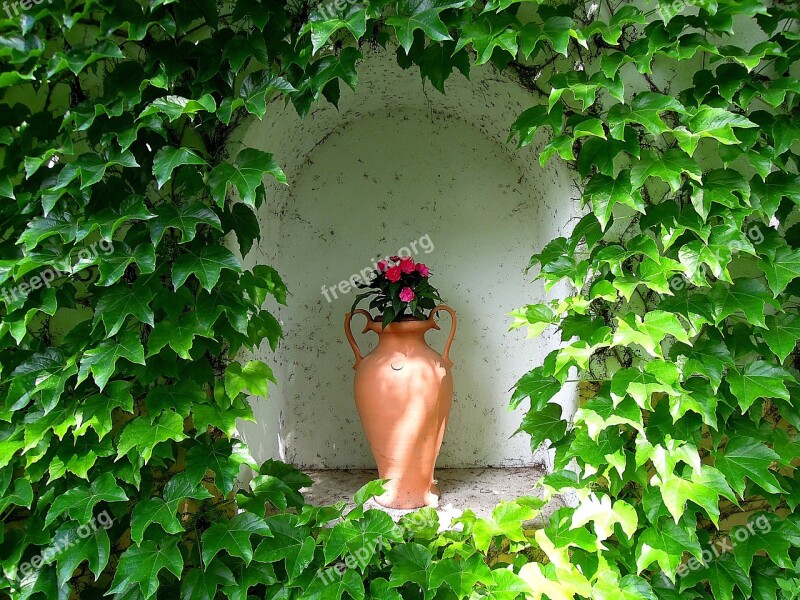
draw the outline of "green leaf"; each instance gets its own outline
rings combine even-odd
[[[733,489],[742,497],[745,489],[745,477],[767,492],[776,494],[784,492],[773,473],[769,471],[769,466],[781,457],[765,445],[749,437],[738,436],[729,440],[723,452],[715,457],[715,467],[725,475],[728,482]]]
[[[473,527],[472,533],[476,546],[481,552],[486,553],[494,537],[500,536],[513,542],[524,543],[528,541],[523,530],[523,523],[531,520],[538,516],[539,511],[528,505],[515,501],[510,502],[502,502],[494,508],[491,519],[477,519]]]
[[[111,589],[107,593],[131,593],[134,588],[138,588],[145,600],[154,597],[160,585],[159,574],[165,569],[179,579],[183,570],[184,562],[178,545],[179,539],[172,537],[164,540],[160,545],[153,541],[146,541],[141,544],[130,546],[122,555],[116,570]],[[125,596],[133,598],[137,596]]]
[[[253,556],[254,560],[260,562],[271,563],[281,560],[285,561],[285,567],[291,583],[299,577],[313,559],[317,541],[312,536],[309,528],[298,525],[297,515],[284,514],[271,517],[266,521],[272,536],[264,539],[257,548]]]
[[[758,331],[771,350],[774,352],[781,362],[785,361],[789,354],[794,351],[798,339],[800,339],[800,316],[788,314],[779,314],[766,317],[766,329]]]
[[[111,288],[100,296],[94,316],[93,327],[94,329],[101,320],[106,330],[106,338],[112,337],[118,333],[129,316],[133,316],[137,321],[152,326],[154,325],[154,314],[150,304],[154,296],[152,290],[142,285],[129,286],[124,283]]]
[[[394,27],[398,40],[407,53],[411,50],[415,30],[422,30],[428,38],[434,41],[442,41],[452,39],[439,15],[444,9],[440,7],[425,9],[427,3],[420,3],[404,2],[409,5],[416,4],[424,10],[416,11],[409,15],[401,14],[387,18],[386,23]]]
[[[778,398],[789,401],[790,397],[784,381],[792,376],[786,370],[765,361],[760,360],[748,363],[743,369],[733,369],[728,372],[727,380],[733,394],[737,399],[742,412],[746,412],[758,398]]]
[[[107,472],[98,476],[90,486],[80,484],[67,490],[64,494],[56,497],[46,516],[45,525],[49,525],[57,518],[65,512],[80,525],[85,525],[92,519],[94,507],[101,502],[121,502],[129,500],[127,496],[117,483],[115,478],[111,473]]]
[[[639,190],[634,190],[630,178],[630,173],[622,170],[615,179],[598,173],[594,175],[587,185],[583,195],[591,201],[593,211],[604,231],[613,214],[615,205],[621,203],[641,213],[645,212],[644,201]]]
[[[217,595],[218,587],[237,585],[237,579],[228,567],[219,560],[214,560],[203,569],[197,568],[190,570],[181,582],[181,600],[213,600]]]
[[[153,173],[156,177],[159,190],[168,181],[172,178],[173,171],[178,167],[182,165],[204,165],[207,163],[193,150],[185,147],[177,148],[165,146],[156,153],[153,164]]]
[[[563,438],[567,428],[568,422],[562,418],[562,408],[558,404],[550,403],[540,410],[532,410],[526,413],[522,423],[517,431],[523,431],[527,433],[531,436],[531,448],[534,450],[548,440],[555,442]]]
[[[232,557],[242,558],[247,565],[253,559],[253,552],[251,540],[251,535],[257,535],[263,537],[272,537],[269,528],[263,519],[251,513],[241,513],[225,522],[214,523],[201,536],[202,555],[204,562],[209,563],[220,551],[225,550]]]
[[[491,584],[493,580],[490,570],[483,560],[482,555],[475,553],[465,560],[458,560],[454,558],[447,558],[440,561],[435,565],[430,577],[431,588],[436,589],[444,584],[450,587],[459,599],[468,596],[479,582],[486,584]]]
[[[751,584],[747,574],[737,564],[732,554],[724,553],[704,565],[704,569],[690,570],[680,579],[680,590],[688,589],[702,581],[709,581],[714,598],[718,600],[734,600],[733,589],[738,586],[745,598],[750,597]]]
[[[329,6],[323,6],[312,12],[309,23],[302,31],[311,30],[312,52],[315,53],[326,44],[333,34],[339,30],[345,28],[350,31],[356,41],[360,40],[366,31],[366,8],[358,4],[348,4],[344,10],[334,15]]]
[[[400,587],[409,582],[418,585],[424,592],[426,598],[431,598],[433,589],[430,582],[432,571],[432,557],[430,552],[426,547],[416,543],[404,543],[393,547],[387,556],[391,564],[390,584],[395,587]]]
[[[225,373],[225,390],[229,397],[234,398],[243,390],[247,390],[250,394],[262,396],[266,398],[268,394],[268,382],[278,383],[270,367],[261,361],[250,361],[243,366],[238,362],[231,362],[228,366]]]
[[[735,499],[723,475],[718,470],[704,465],[699,473],[693,472],[689,480],[675,475],[670,475],[655,484],[660,487],[663,501],[676,523],[678,523],[685,510],[686,501],[690,500],[703,509],[714,524],[718,524],[719,514],[719,497],[725,497],[733,502]]]
[[[181,523],[176,516],[177,502],[168,504],[162,498],[152,498],[138,502],[134,507],[131,517],[131,538],[136,544],[141,544],[147,528],[154,523],[158,523],[166,533],[173,534],[183,533],[184,529]]]
[[[679,149],[671,149],[661,154],[653,152],[644,153],[642,160],[634,165],[631,171],[631,180],[633,189],[637,189],[643,186],[647,179],[651,177],[656,177],[669,184],[670,188],[674,194],[681,186],[683,173],[698,183],[702,183],[702,171],[696,162]]]
[[[195,237],[198,226],[206,225],[218,230],[222,229],[219,217],[210,209],[199,203],[188,203],[178,206],[167,204],[156,208],[156,218],[148,224],[150,229],[150,237],[154,246],[158,245],[167,229],[173,229],[181,232],[180,243],[186,243],[192,241]]]
[[[197,277],[203,288],[210,291],[215,287],[220,277],[221,272],[224,268],[238,273],[242,270],[238,259],[226,248],[217,244],[208,246],[204,246],[197,252],[190,251],[179,256],[173,266],[173,288],[176,290],[183,285],[192,273]]]
[[[765,259],[759,260],[759,265],[764,272],[766,278],[775,298],[784,291],[787,285],[796,278],[800,276],[800,249],[793,249],[786,246],[781,246],[777,251],[772,259]]]
[[[119,359],[124,359],[132,363],[145,365],[144,350],[138,335],[129,331],[120,334],[117,340],[109,339],[90,349],[85,352],[81,361],[78,376],[78,383],[82,382],[91,373],[97,386],[102,391],[116,370],[116,365]]]
[[[151,457],[157,444],[171,440],[178,442],[186,438],[183,432],[184,425],[182,416],[171,411],[165,411],[153,417],[139,417],[129,422],[122,431],[117,447],[117,456],[122,457],[134,449],[142,458],[146,464]]]
[[[82,562],[87,561],[89,568],[94,575],[96,581],[108,563],[110,555],[110,542],[106,528],[102,524],[90,528],[82,527],[76,523],[68,523],[59,529],[54,536],[53,543],[54,547],[63,549],[55,555],[58,563],[57,574],[59,586],[67,586],[75,571]]]
[[[231,185],[235,186],[242,201],[251,206],[255,205],[257,194],[257,188],[263,184],[263,178],[265,174],[269,174],[282,184],[287,185],[286,176],[270,154],[259,150],[247,148],[241,151],[237,157],[235,166],[229,163],[221,163],[210,172],[208,181],[212,194],[220,207],[224,206],[228,188]]]

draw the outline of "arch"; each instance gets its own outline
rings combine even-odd
[[[338,110],[330,104],[316,105],[302,121],[292,107],[272,103],[264,120],[244,127],[243,144],[270,151],[285,170],[291,187],[272,185],[258,214],[263,238],[244,260],[246,268],[264,262],[289,275],[290,303],[275,313],[284,325],[286,338],[274,356],[266,347],[256,356],[276,365],[278,382],[269,399],[252,398],[257,424],[247,423],[240,430],[258,461],[273,456],[306,468],[354,468],[374,465],[352,401],[352,360],[340,324],[355,295],[338,293],[330,304],[320,288],[334,286],[370,265],[378,252],[390,254],[415,241],[420,249],[426,235],[434,250],[417,254],[434,269],[434,282],[462,319],[454,348],[456,396],[438,467],[525,466],[546,462],[546,452],[532,453],[525,435],[508,440],[519,425],[521,415],[507,412],[508,391],[518,377],[559,344],[555,337],[529,342],[522,330],[509,334],[507,313],[522,303],[545,299],[545,291],[523,273],[528,257],[557,235],[579,210],[571,173],[554,161],[542,169],[537,160],[541,139],[520,151],[505,142],[511,122],[531,104],[529,92],[488,65],[472,71],[469,80],[457,74],[448,79],[446,96],[419,81],[417,69],[400,70],[392,52],[365,48],[357,92],[343,89]],[[570,412],[574,412],[576,391],[568,386],[557,400]],[[443,322],[442,331],[428,337],[431,344],[440,349],[450,323]]]

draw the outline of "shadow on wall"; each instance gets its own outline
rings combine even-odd
[[[525,340],[523,332],[508,333],[508,312],[521,304],[541,300],[545,293],[523,273],[531,254],[560,231],[571,215],[570,180],[564,173],[527,167],[514,150],[486,133],[486,124],[468,123],[462,114],[408,108],[376,111],[353,120],[343,98],[342,113],[330,128],[331,108],[322,108],[304,121],[276,118],[274,123],[254,124],[244,143],[274,152],[285,138],[299,148],[298,137],[314,140],[294,165],[276,153],[277,160],[287,166],[291,187],[276,190],[259,214],[263,236],[244,264],[270,263],[282,273],[290,290],[289,306],[276,311],[286,336],[275,356],[267,349],[257,356],[274,365],[279,382],[268,400],[253,399],[258,424],[246,423],[240,429],[258,460],[276,456],[307,468],[373,467],[373,461],[352,399],[353,358],[341,324],[356,295],[346,283],[382,257],[417,242],[416,258],[427,264],[446,303],[459,313],[459,329],[453,348],[455,392],[451,419],[438,463],[439,467],[520,466],[542,463],[546,453],[532,453],[525,434],[509,439],[519,425],[522,412],[508,413],[509,387],[553,348],[552,342]],[[386,58],[380,56],[377,65],[365,60],[360,95],[387,95],[386,85],[422,89],[416,75],[405,83],[379,77]],[[447,316],[439,321],[443,331],[428,334],[429,345],[441,351],[450,325]],[[375,342],[360,336],[361,322],[354,320],[353,327],[364,355]],[[504,112],[493,117],[506,128],[518,113]],[[461,102],[468,102],[476,89],[467,85]]]

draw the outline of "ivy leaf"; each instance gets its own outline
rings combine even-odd
[[[287,184],[287,179],[285,174],[274,160],[272,154],[255,149],[248,148],[241,151],[237,157],[235,166],[229,163],[222,163],[215,167],[209,175],[208,182],[213,196],[219,206],[224,206],[229,185],[235,186],[242,201],[254,207],[257,195],[257,190],[263,183],[264,174],[271,174],[276,180],[285,185]]]
[[[111,288],[100,296],[94,316],[93,330],[101,320],[106,330],[106,338],[112,337],[118,333],[129,316],[133,316],[137,321],[153,326],[154,313],[150,305],[154,295],[151,289],[143,285],[128,286],[126,283]]]
[[[172,411],[165,411],[151,418],[143,416],[130,421],[123,430],[117,446],[117,457],[123,457],[133,449],[140,455],[145,463],[149,461],[156,446],[160,443],[171,440],[178,442],[187,438],[183,431],[184,425],[182,416]]]
[[[210,443],[203,442],[193,446],[186,455],[186,469],[188,474],[195,479],[202,479],[209,470],[215,474],[215,486],[226,495],[232,491],[236,479],[238,475],[242,464],[246,464],[255,470],[256,466],[245,444],[239,441],[221,439]]]
[[[698,164],[685,153],[678,149],[673,148],[660,155],[650,151],[644,154],[642,160],[634,165],[631,171],[631,180],[633,189],[641,188],[649,177],[656,177],[669,184],[671,190],[674,194],[681,186],[681,178],[684,173],[698,183],[702,183],[702,172]]]
[[[167,319],[158,322],[148,338],[148,357],[157,354],[167,345],[180,357],[186,360],[191,360],[190,350],[193,346],[195,336],[213,337],[212,332],[200,323],[196,314],[192,313],[184,316],[176,322],[171,319]]]
[[[219,560],[214,560],[203,569],[199,568],[190,570],[181,583],[181,600],[213,600],[217,595],[217,589],[226,586],[236,585],[237,579],[228,567]]]
[[[542,366],[535,368],[526,374],[516,383],[514,391],[509,404],[512,409],[516,409],[522,402],[526,398],[531,398],[531,403],[530,411],[536,411],[540,410],[561,390],[561,384],[556,378],[546,374]]]
[[[614,334],[613,341],[614,345],[620,345],[637,344],[641,346],[652,356],[658,358],[663,358],[661,344],[668,335],[687,345],[691,345],[686,331],[675,314],[658,310],[654,310],[647,313],[643,319],[630,313],[626,314],[623,318],[618,319],[618,329]]]
[[[74,430],[73,434],[76,438],[84,433],[91,427],[95,432],[100,441],[112,431],[114,411],[118,409],[128,413],[134,413],[134,401],[130,391],[131,383],[126,381],[112,381],[106,386],[104,393],[92,395],[81,404],[80,411],[82,418],[82,424]]]
[[[765,305],[769,304],[777,309],[781,308],[773,299],[763,282],[756,278],[737,278],[731,286],[720,282],[712,288],[709,294],[712,302],[715,319],[715,324],[719,325],[724,319],[737,312],[742,312],[750,323],[766,329],[766,323],[764,317]]]
[[[562,419],[562,408],[558,404],[550,403],[540,410],[532,410],[526,413],[522,423],[516,432],[523,431],[527,433],[531,436],[531,447],[534,451],[547,440],[555,442],[563,438],[568,425],[567,421]]]
[[[773,462],[780,460],[778,455],[765,445],[751,438],[743,436],[738,436],[729,440],[723,452],[716,455],[715,462],[716,468],[725,475],[729,484],[739,496],[743,496],[745,485],[744,478],[749,479],[768,493],[778,494],[784,492],[774,475],[770,472],[769,467]]]
[[[793,569],[792,561],[789,554],[790,548],[798,543],[796,526],[787,522],[779,521],[775,514],[761,513],[749,517],[747,526],[739,526],[731,529],[731,538],[737,541],[734,547],[734,552],[737,562],[745,573],[749,573],[753,563],[753,559],[757,552],[764,551],[768,553],[770,560],[782,568]],[[788,531],[789,528],[794,528],[793,532]],[[740,531],[744,535],[739,535]]]
[[[494,508],[491,519],[477,519],[473,527],[473,536],[476,546],[481,552],[486,553],[494,537],[501,536],[513,542],[528,542],[523,530],[523,523],[532,520],[538,515],[539,511],[529,506],[516,501],[502,502]]]
[[[637,554],[636,565],[638,574],[653,562],[657,562],[661,569],[674,581],[677,569],[681,563],[684,551],[690,551],[697,559],[702,559],[702,549],[694,532],[690,532],[669,518],[665,518],[644,530],[639,537],[637,545]]]
[[[79,261],[74,269],[75,273],[93,263],[98,263],[100,275],[97,284],[101,286],[108,286],[117,282],[124,276],[126,271],[131,264],[136,263],[140,273],[145,274],[153,273],[156,265],[155,249],[150,244],[141,244],[132,249],[124,244],[117,244],[109,254],[98,254],[87,259]]]
[[[204,562],[209,563],[221,550],[225,550],[230,556],[242,558],[247,565],[253,559],[253,551],[250,538],[253,534],[263,537],[271,537],[271,533],[265,521],[261,518],[251,513],[242,513],[236,515],[228,521],[215,523],[204,532],[201,537],[202,555]]]
[[[87,561],[89,568],[94,575],[96,581],[108,563],[110,554],[110,541],[105,526],[92,527],[87,535],[85,528],[76,523],[72,522],[66,524],[55,533],[53,541],[54,547],[64,549],[55,555],[58,563],[57,574],[59,586],[68,586],[74,572],[83,561]]]
[[[641,124],[651,135],[658,136],[670,130],[661,118],[661,114],[667,111],[676,112],[680,114],[687,112],[682,104],[673,97],[652,92],[644,92],[636,95],[629,106],[622,104],[616,104],[609,110],[608,121],[612,137],[618,140],[624,140],[624,128],[627,123]]]
[[[65,512],[80,525],[85,525],[92,519],[94,507],[101,502],[121,502],[129,500],[127,496],[117,483],[115,478],[111,473],[107,472],[102,474],[89,486],[81,484],[71,488],[61,495],[56,497],[45,518],[45,525],[49,526],[55,519]]]
[[[301,30],[300,35],[304,34],[307,30],[311,29],[312,53],[315,53],[326,44],[333,34],[339,30],[345,28],[351,32],[356,41],[360,40],[366,31],[366,8],[357,4],[351,4],[338,14],[326,14],[327,7],[319,8],[312,12],[309,23]]]
[[[357,571],[352,569],[346,569],[343,573],[337,569],[324,572],[325,577],[315,577],[303,594],[310,599],[317,600],[340,600],[346,596],[356,600],[364,600],[365,596],[364,583],[363,579]]]
[[[83,356],[78,374],[78,383],[84,381],[91,372],[97,386],[102,390],[116,371],[116,364],[120,358],[136,364],[145,365],[144,350],[138,335],[130,331],[126,331],[119,335],[117,340],[105,340],[97,346],[86,351]]]
[[[493,583],[492,573],[485,563],[481,554],[475,553],[465,560],[458,560],[454,558],[447,558],[438,562],[434,567],[430,577],[430,585],[434,590],[445,584],[450,587],[459,599],[468,596],[479,582],[486,584]]]
[[[387,513],[372,509],[363,513],[363,518],[344,521],[335,525],[324,546],[324,555],[327,563],[339,556],[343,556],[347,553],[362,557],[367,562],[378,552],[380,544],[393,540],[399,540],[400,536],[397,527]]]
[[[631,183],[629,171],[623,171],[615,178],[600,174],[594,175],[585,188],[584,194],[591,202],[594,213],[604,231],[613,213],[614,206],[620,202],[641,213],[645,212],[644,201],[639,190],[634,190]]]
[[[407,583],[413,583],[419,586],[427,599],[433,595],[433,590],[430,582],[432,571],[432,555],[426,547],[416,543],[404,543],[393,547],[387,556],[391,564],[390,585],[400,587]]]
[[[733,394],[737,399],[742,412],[746,412],[758,398],[778,398],[789,401],[790,396],[784,382],[792,376],[785,370],[763,360],[748,363],[743,369],[730,369],[727,379]]]
[[[173,171],[178,167],[182,165],[205,165],[206,163],[195,151],[185,147],[177,148],[165,146],[156,153],[153,164],[153,173],[156,177],[159,190],[168,181],[172,178]]]
[[[767,328],[758,332],[770,348],[779,359],[781,363],[785,361],[789,354],[794,351],[798,339],[800,339],[800,316],[788,314],[769,315],[766,319]]]
[[[236,397],[241,391],[245,390],[254,395],[259,395],[266,398],[268,394],[268,382],[278,383],[268,365],[260,361],[250,361],[243,366],[238,362],[231,362],[228,366],[225,373],[225,389],[228,396],[232,398]]]
[[[238,260],[231,251],[220,245],[216,244],[209,246],[204,246],[196,253],[191,251],[180,255],[176,260],[173,266],[173,288],[176,290],[186,282],[190,274],[194,274],[200,282],[203,288],[210,291],[214,288],[219,280],[221,272],[224,269],[240,272],[241,266]]]
[[[148,540],[138,545],[130,546],[122,555],[118,564],[109,594],[131,593],[132,589],[138,587],[144,599],[148,600],[155,596],[160,585],[159,575],[164,568],[180,580],[184,562],[178,545],[179,539],[174,537],[165,539],[160,545],[153,541]]]
[[[259,545],[253,557],[255,561],[269,563],[284,560],[290,584],[297,579],[313,559],[316,546],[316,541],[307,527],[299,526],[297,515],[283,514],[271,517],[266,521],[272,536],[264,539]]]
[[[131,538],[136,544],[141,544],[146,530],[153,523],[158,523],[166,533],[173,534],[183,533],[184,529],[181,523],[176,517],[177,503],[169,504],[160,498],[151,498],[146,500],[139,501],[134,507],[131,517]]]
[[[197,226],[205,225],[221,231],[220,219],[212,210],[200,203],[188,203],[177,206],[170,203],[156,208],[156,218],[149,223],[151,241],[154,246],[158,246],[167,228],[176,229],[181,232],[180,242],[183,244],[191,241],[195,238]]]
[[[703,581],[709,581],[714,599],[721,600],[734,600],[733,589],[737,586],[747,599],[751,593],[751,585],[749,577],[736,562],[732,554],[724,553],[717,558],[706,563],[703,569],[691,570],[680,579],[680,589],[684,590],[692,587]]]
[[[724,497],[735,503],[735,498],[722,473],[716,469],[703,465],[700,472],[693,472],[689,480],[673,474],[669,475],[663,480],[655,483],[660,487],[663,501],[677,524],[684,512],[687,500],[690,500],[703,509],[714,524],[718,526],[719,513],[719,498]]]
[[[452,39],[439,15],[445,8],[439,7],[424,9],[429,3],[415,3],[424,10],[414,11],[410,14],[404,14],[402,7],[398,15],[387,18],[386,23],[394,28],[399,42],[408,54],[413,43],[414,32],[420,28],[429,39],[439,42]],[[403,0],[402,4],[407,8],[414,4],[409,0]]]
[[[778,249],[773,258],[768,260],[759,260],[758,264],[764,272],[766,278],[775,298],[782,292],[791,281],[800,276],[800,249],[793,249],[785,245]]]

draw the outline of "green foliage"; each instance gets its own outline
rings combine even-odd
[[[792,598],[798,594],[798,462],[797,301],[800,270],[798,147],[798,18],[794,3],[781,0],[589,3],[548,0],[431,1],[389,0],[323,5],[312,11],[276,0],[111,2],[52,0],[0,21],[0,142],[0,512],[0,593],[13,598],[246,598],[250,597],[453,598]],[[455,69],[467,77],[473,64],[489,63],[516,76],[535,103],[509,127],[520,147],[542,138],[541,165],[557,156],[575,168],[587,213],[568,236],[549,241],[531,261],[547,289],[566,281],[575,289],[564,299],[515,310],[515,324],[538,334],[555,327],[565,344],[520,379],[510,403],[529,408],[521,426],[536,446],[549,439],[558,470],[542,482],[547,495],[573,487],[579,504],[557,511],[535,535],[520,526],[541,507],[526,499],[498,507],[490,520],[464,515],[460,529],[438,533],[430,511],[397,524],[362,504],[380,485],[361,491],[356,509],[305,506],[299,491],[309,480],[286,465],[270,461],[258,468],[235,433],[236,418],[252,419],[246,393],[266,395],[273,373],[265,363],[236,361],[240,350],[279,344],[280,326],[267,307],[287,300],[280,275],[264,264],[246,271],[239,260],[260,236],[254,211],[268,200],[264,177],[287,183],[271,154],[230,144],[236,126],[266,116],[270,102],[284,99],[303,116],[321,98],[336,104],[342,83],[355,88],[361,41],[396,45],[399,67],[413,66],[441,92]],[[573,419],[551,401],[576,373],[585,401]],[[706,552],[728,536],[742,542],[708,561]],[[241,467],[256,471],[248,489],[234,489]]]

